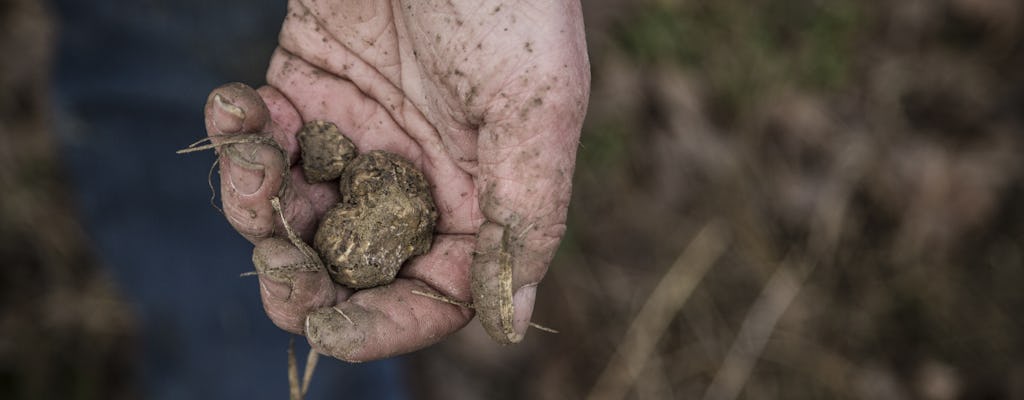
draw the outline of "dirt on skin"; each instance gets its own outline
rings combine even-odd
[[[394,280],[403,263],[411,257],[426,253],[430,249],[438,213],[426,178],[413,164],[395,154],[377,150],[356,156],[356,149],[348,139],[344,137],[334,124],[327,122],[310,122],[299,135],[305,172],[309,181],[324,181],[334,179],[340,174],[340,188],[343,200],[326,213],[315,235],[314,246],[324,262],[332,278],[337,282],[352,288],[367,288],[387,284]]]

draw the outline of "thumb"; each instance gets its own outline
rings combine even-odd
[[[526,101],[502,100],[493,108],[506,110],[518,119],[495,113],[481,125],[478,143],[478,166],[477,185],[481,211],[486,220],[479,229],[471,275],[474,302],[480,322],[491,336],[500,343],[515,343],[523,340],[533,312],[537,286],[545,274],[564,232],[578,140],[586,107],[589,77],[584,60],[576,63],[580,68],[558,75],[533,90],[524,91]]]
[[[564,232],[564,212],[561,217],[543,218],[552,220],[546,230],[533,227],[514,227],[491,221],[485,222],[479,231],[475,257],[471,274],[474,303],[479,320],[489,334],[497,341],[504,344],[516,343],[522,340],[529,326],[534,307],[537,286],[546,272],[551,259]]]
[[[479,228],[470,275],[474,304],[479,321],[492,338],[502,344],[515,343],[523,339],[532,316],[539,283],[544,276],[564,233],[577,147],[588,100],[590,75],[580,3],[571,2],[544,2],[542,6],[508,12],[519,13],[535,22],[505,30],[503,34],[486,36],[483,47],[504,49],[501,57],[466,59],[481,66],[442,80],[454,96],[449,104],[459,105],[468,126],[477,126],[475,164],[471,164],[478,202],[484,221]],[[461,143],[463,136],[452,136],[445,144]],[[510,42],[524,43],[524,46],[509,46]]]
[[[256,244],[253,254],[253,262],[258,274],[261,296],[266,313],[277,326],[291,333],[302,334],[306,317],[314,310],[332,305],[337,301],[339,296],[347,296],[349,291],[335,285],[324,268],[320,264],[308,259],[305,254],[286,240],[278,238],[269,238]]]

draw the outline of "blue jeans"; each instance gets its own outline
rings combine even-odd
[[[239,80],[255,86],[263,83],[263,74],[285,11],[285,0],[198,1],[194,0],[96,1],[56,0],[60,31],[53,92],[56,105],[55,125],[83,218],[95,246],[139,321],[141,351],[137,381],[145,399],[282,398],[287,396],[286,351],[289,335],[275,327],[263,313],[255,277],[239,278],[239,274],[251,270],[251,245],[234,232],[223,217],[210,204],[207,177],[214,153],[179,156],[174,151],[205,135],[202,110],[208,91],[223,83]],[[406,398],[399,361],[390,360],[354,365],[323,358],[316,372],[308,398]],[[308,347],[297,337],[300,365]]]

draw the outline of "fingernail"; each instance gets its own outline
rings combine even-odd
[[[358,354],[362,350],[366,340],[366,331],[371,330],[373,326],[360,326],[353,323],[335,307],[327,307],[313,312],[308,315],[305,325],[305,332],[308,342],[315,351],[350,362],[358,362],[363,360]],[[346,314],[357,319],[359,309],[352,307],[346,307]],[[373,323],[365,318],[360,320],[362,324]]]
[[[283,301],[288,301],[292,292],[292,287],[288,282],[276,281],[267,277],[261,276],[260,281],[261,286],[266,294],[276,300]]]
[[[213,99],[214,107],[214,111],[212,119],[213,124],[221,133],[234,133],[241,130],[246,116],[245,110],[231,103],[219,94],[215,94]]]
[[[513,334],[509,335],[509,340],[514,343],[521,341],[525,335],[530,323],[535,302],[536,290],[536,284],[531,284],[522,287],[516,291],[513,297]]]
[[[252,261],[259,275],[259,281],[261,290],[274,300],[285,301],[289,300],[293,290],[291,280],[287,277],[281,275],[279,271],[272,270],[265,254],[257,249],[253,255]]]
[[[255,146],[248,144],[238,144],[233,145],[225,146],[225,151],[230,160],[225,165],[229,181],[233,189],[238,193],[244,195],[250,195],[257,192],[262,185],[265,179],[265,167],[255,161],[255,152],[259,150]]]

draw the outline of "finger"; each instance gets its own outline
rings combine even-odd
[[[421,282],[404,279],[398,279],[387,286],[357,292],[349,300],[332,307],[323,308],[309,314],[305,329],[306,335],[311,347],[320,353],[351,362],[361,362],[389,357],[414,351],[433,344],[466,325],[472,316],[471,312],[463,308],[414,294],[413,291],[429,292],[430,288]]]
[[[248,143],[228,144],[218,148],[222,194],[225,216],[237,231],[254,243],[259,239],[270,236],[274,227],[273,211],[269,203],[269,198],[278,194],[287,180],[288,165],[279,147],[254,141]],[[211,92],[206,107],[206,123],[208,133],[215,144],[223,144],[235,139],[261,137],[269,140],[266,130],[270,123],[270,112],[262,97],[252,88],[240,83],[231,83],[218,88]]]
[[[356,292],[346,301],[312,312],[306,323],[306,335],[312,348],[321,353],[348,361],[367,361],[407,353],[434,344],[464,326],[473,316],[472,310],[413,293],[414,291],[437,294],[465,302],[470,296],[466,277],[471,257],[472,239],[465,236],[442,236],[437,239],[431,252],[412,261],[400,278],[386,286]],[[449,272],[454,280],[445,279]],[[415,277],[427,277],[426,282]]]
[[[268,86],[256,90],[244,84],[235,82],[227,84],[215,89],[210,93],[205,110],[207,132],[215,142],[238,135],[270,133],[272,138],[278,143],[288,156],[289,165],[294,164],[299,154],[299,147],[294,134],[300,127],[302,121],[294,108],[278,90]]]
[[[298,158],[298,147],[294,135],[301,123],[298,114],[282,95],[272,88],[263,88],[258,92],[247,86],[235,83],[216,88],[209,97],[206,108],[206,122],[208,133],[214,143],[222,145],[218,149],[224,214],[235,229],[253,243],[283,231],[281,224],[269,202],[270,197],[280,197],[285,206],[285,215],[294,229],[306,240],[312,237],[315,222],[319,203],[335,202],[338,197],[325,189],[309,187],[302,179],[294,179],[291,164]],[[321,200],[316,204],[311,204],[310,199]]]
[[[474,235],[437,235],[429,252],[408,262],[400,271],[398,276],[423,282],[441,294],[453,299],[468,303],[472,301],[472,295],[470,290],[469,269],[472,262],[475,239]]]
[[[270,119],[267,130],[287,154],[289,165],[294,165],[299,157],[300,149],[296,134],[302,125],[302,120],[289,100],[277,89],[269,86],[263,86],[256,91],[266,104]]]
[[[265,311],[275,325],[291,333],[302,334],[306,316],[317,309],[329,306],[335,303],[338,295],[336,287],[325,269],[310,260],[298,249],[285,239],[271,238],[259,242],[254,248],[253,261],[259,277],[260,293]],[[342,296],[347,296],[348,292],[343,290]]]
[[[297,161],[300,157],[300,149],[297,134],[303,124],[303,120],[292,103],[275,87],[265,86],[257,90],[263,98],[271,115],[271,126],[269,130],[275,140],[284,150],[288,157],[292,177],[288,182],[294,196],[283,196],[284,208],[290,224],[305,241],[309,242],[312,238],[318,221],[327,210],[340,201],[340,194],[335,184],[327,183],[322,184],[308,183]],[[275,232],[282,233],[283,227],[277,218]]]
[[[565,11],[564,20],[551,26],[560,27],[526,49],[531,66],[513,75],[509,81],[515,82],[516,96],[498,97],[487,106],[478,141],[479,173],[477,177],[478,197],[486,222],[480,227],[472,271],[472,284],[474,301],[480,322],[494,339],[502,343],[513,343],[521,341],[529,325],[534,305],[537,285],[543,277],[563,235],[578,141],[589,93],[589,69],[583,41],[578,4]]]
[[[253,89],[241,83],[228,83],[214,90],[209,96],[205,110],[207,131],[211,136],[261,132],[269,121],[269,114],[266,110],[266,106],[260,96],[256,95]]]

